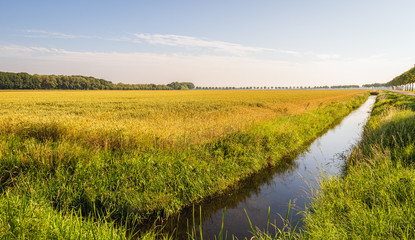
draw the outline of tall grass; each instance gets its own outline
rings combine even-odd
[[[282,218],[283,222],[283,226],[282,227],[278,227],[270,222],[270,208],[268,208],[268,216],[266,229],[265,231],[253,226],[253,225],[250,220],[248,215],[245,210],[252,232],[253,237],[252,235],[251,239],[260,240],[276,240],[297,239],[299,235],[296,231],[299,222],[294,226],[290,223],[289,218],[290,211],[291,205],[291,201],[290,199],[287,212],[285,218]]]
[[[266,230],[262,230],[252,224],[252,223],[245,209],[246,217],[248,220],[250,226],[252,237],[246,237],[242,239],[247,240],[277,240],[296,239],[299,235],[295,232],[298,225],[292,226],[288,219],[290,211],[291,206],[291,202],[290,200],[287,213],[285,217],[286,218],[282,218],[284,227],[280,228],[270,222],[270,208],[268,208],[268,214],[267,225]],[[196,224],[195,219],[195,209],[193,205],[193,223],[190,228],[188,223],[187,238],[189,240],[204,240],[203,234],[202,223]],[[226,240],[230,239],[234,240],[239,238],[234,235],[225,231],[224,233],[224,220],[226,212],[226,208],[225,208],[222,215],[222,224],[218,234],[213,238],[216,240]],[[202,207],[198,211],[200,215],[198,220],[202,219]]]
[[[0,91],[0,132],[22,136],[56,140],[56,138],[79,141],[86,145],[99,148],[116,149],[136,148],[146,151],[157,149],[183,148],[196,145],[214,140],[226,134],[246,130],[259,123],[273,120],[278,117],[285,115],[299,114],[329,104],[334,101],[341,101],[363,92],[362,90],[302,91],[297,91],[160,91],[156,92],[134,91]]]
[[[261,169],[278,164],[282,157],[298,152],[309,142],[330,126],[345,116],[364,101],[368,95],[356,96],[356,91],[333,91],[306,93],[292,96],[298,109],[288,110],[283,114],[274,110],[290,104],[282,99],[275,99],[275,92],[257,92],[253,100],[244,101],[242,92],[227,92],[226,98],[217,100],[218,93],[211,95],[193,96],[194,92],[186,93],[180,98],[172,92],[160,93],[164,100],[154,103],[155,96],[142,92],[101,92],[24,92],[27,97],[15,92],[1,92],[5,100],[2,106],[0,144],[0,185],[1,197],[16,202],[9,211],[22,210],[18,203],[23,198],[27,202],[41,203],[45,211],[56,214],[69,224],[72,218],[80,224],[96,226],[101,235],[108,231],[116,231],[122,237],[127,237],[125,228],[116,228],[113,221],[122,226],[130,223],[132,218],[138,224],[159,217],[165,218],[182,208],[209,196],[219,193]],[[180,118],[181,127],[177,131],[167,128],[168,135],[148,134],[145,129],[153,127],[155,131],[162,131],[163,125]],[[189,137],[196,128],[201,128],[196,134],[204,134],[204,123],[214,129],[218,126],[219,136],[210,135],[202,140],[193,140]],[[56,221],[42,213],[35,217],[36,221]],[[306,112],[299,100],[302,96],[309,107]],[[29,233],[23,232],[11,232],[19,238]],[[154,231],[148,235],[142,234],[142,238],[157,237]],[[233,124],[243,123],[244,127],[232,128]],[[251,117],[264,116],[252,122]],[[128,112],[131,118],[123,119]],[[90,235],[78,235],[83,239]],[[141,117],[145,118],[144,128]]]
[[[48,204],[43,201],[37,201],[32,198],[25,196],[17,196],[8,191],[0,197],[0,239],[128,239],[125,234],[125,226],[119,226],[115,227],[113,222],[109,221],[103,221],[100,219],[92,219],[88,217],[82,217],[81,213],[75,210],[64,214],[55,210]]]
[[[415,172],[414,168],[415,154],[415,98],[386,92],[381,95],[374,107],[371,118],[365,128],[363,139],[350,158],[347,168],[347,175],[342,178],[327,179],[321,183],[321,189],[316,196],[305,218],[305,229],[303,238],[316,239],[415,239],[415,213],[413,209],[415,205]]]

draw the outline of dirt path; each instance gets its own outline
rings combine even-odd
[[[415,93],[400,91],[392,90],[388,90],[395,93],[402,94],[406,95],[413,96],[415,97]]]

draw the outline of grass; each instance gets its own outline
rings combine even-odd
[[[0,197],[0,239],[127,239],[125,235],[125,228],[122,226],[115,227],[113,222],[81,217],[81,213],[74,211],[64,214],[58,212],[49,205],[43,201],[36,201],[29,197],[15,195],[8,191]]]
[[[313,239],[415,239],[415,213],[413,209],[415,205],[415,172],[414,168],[415,154],[415,98],[408,96],[384,92],[378,98],[369,121],[365,128],[363,139],[349,160],[346,171],[346,175],[342,178],[326,179],[321,183],[321,187],[305,217],[305,227],[302,238]]]
[[[297,114],[329,104],[334,101],[344,100],[362,91],[333,90],[329,91],[320,90],[312,91],[300,90],[296,91],[144,91],[0,91],[0,131],[5,133],[19,135],[23,137],[33,137],[56,140],[60,138],[80,141],[86,145],[99,148],[123,149],[130,148],[146,150],[177,147],[181,148],[196,145],[214,140],[226,134],[246,130],[259,123],[273,120],[279,116]]]
[[[221,192],[261,169],[279,164],[280,158],[298,152],[330,126],[337,122],[361,104],[368,96],[361,91],[196,91],[164,92],[70,91],[1,91],[0,96],[0,161],[0,204],[15,217],[6,218],[2,223],[0,233],[19,238],[42,238],[52,231],[64,231],[55,238],[64,239],[77,229],[80,234],[73,237],[86,238],[104,235],[126,238],[127,227],[133,222],[139,224],[160,217],[164,218],[193,203]],[[140,238],[149,239],[159,237],[156,230],[147,234],[141,233]],[[27,232],[25,224],[37,226],[32,221],[40,223],[37,230]],[[34,215],[27,216],[25,209]]]
[[[283,226],[280,228],[270,222],[270,208],[269,206],[268,211],[267,226],[265,231],[253,226],[250,220],[248,215],[245,210],[252,232],[253,236],[251,239],[264,240],[276,240],[295,239],[299,236],[296,230],[299,223],[299,222],[294,226],[290,223],[288,219],[290,212],[291,204],[291,200],[289,201],[288,210],[286,216],[282,219],[283,221]],[[269,229],[271,228],[272,230]]]

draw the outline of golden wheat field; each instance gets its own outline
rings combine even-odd
[[[26,136],[44,133],[44,138],[61,138],[80,141],[91,146],[114,148],[134,147],[143,148],[160,148],[185,147],[209,141],[219,136],[248,128],[252,125],[274,119],[279,116],[289,114],[299,114],[312,109],[359,94],[366,90],[302,90],[266,91],[231,90],[227,91],[0,91],[0,129],[2,133]]]

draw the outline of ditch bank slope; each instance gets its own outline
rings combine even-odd
[[[415,155],[415,97],[388,92],[383,92],[379,97],[374,107],[370,118],[365,128],[362,140],[350,158],[343,178],[325,179],[321,184],[321,189],[316,195],[309,211],[306,212],[305,227],[302,237],[310,239],[415,239],[415,213],[413,209],[415,205],[415,171],[414,167]]]

